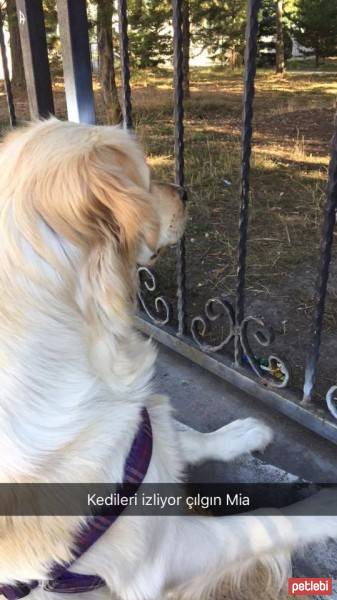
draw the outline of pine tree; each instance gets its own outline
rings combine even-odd
[[[170,3],[166,1],[150,0],[131,0],[128,5],[129,11],[129,20],[130,56],[133,64],[138,68],[155,67],[159,65],[172,55],[172,37],[170,29],[171,11]]]
[[[284,69],[286,59],[291,57],[292,53],[292,41],[290,33],[289,22],[283,11],[284,0],[263,0],[259,21],[258,48],[259,64],[262,66],[272,65],[276,67],[276,72],[282,73]]]
[[[300,45],[308,49],[304,54],[315,53],[316,66],[318,66],[321,58],[330,56],[336,54],[337,50],[337,4],[336,0],[297,0],[295,4],[296,9],[292,18],[294,25],[293,33],[295,38]]]
[[[206,49],[214,59],[218,60],[224,65],[227,61],[233,67],[237,65],[238,61],[242,62],[243,51],[244,47],[246,15],[246,0],[194,0],[193,5],[193,11],[194,39]]]

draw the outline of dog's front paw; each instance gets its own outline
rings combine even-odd
[[[249,452],[256,451],[264,451],[267,446],[272,442],[274,435],[272,429],[263,422],[257,419],[253,418],[248,418],[244,420],[247,426],[247,442],[249,445]]]
[[[230,426],[231,433],[236,440],[237,444],[240,444],[241,448],[241,453],[247,453],[255,451],[263,451],[270,444],[273,439],[273,432],[269,426],[255,418],[248,418],[242,419],[233,422]]]

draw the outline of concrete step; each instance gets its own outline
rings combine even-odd
[[[168,394],[175,409],[178,420],[203,432],[212,431],[238,418],[251,417],[262,419],[273,429],[275,436],[274,441],[263,454],[247,455],[227,465],[219,462],[206,463],[193,470],[193,480],[207,482],[236,481],[247,482],[286,482],[302,479],[319,483],[337,483],[337,450],[336,446],[302,427],[279,413],[268,408],[257,400],[250,397],[179,355],[164,347],[160,347],[157,369],[156,384],[158,392]],[[337,544],[333,542],[317,544],[294,556],[294,576],[323,577],[333,577],[335,581],[333,598],[337,600]]]

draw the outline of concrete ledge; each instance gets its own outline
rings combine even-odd
[[[262,419],[274,429],[275,440],[263,455],[248,455],[226,465],[220,462],[206,463],[193,471],[193,479],[197,481],[253,481],[280,482],[300,478],[317,482],[337,482],[337,457],[336,446],[307,430],[300,425],[242,392],[181,356],[165,347],[160,347],[157,369],[156,386],[159,392],[168,394],[176,410],[176,416],[180,421],[201,431],[210,431],[238,418],[250,416]],[[294,557],[294,576],[323,577],[331,577],[335,578],[333,598],[337,600],[337,544],[333,542],[315,544]]]

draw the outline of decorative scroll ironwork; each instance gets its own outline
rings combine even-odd
[[[326,401],[328,409],[335,419],[337,419],[337,385],[330,387],[326,396]]]
[[[224,298],[211,298],[206,303],[203,315],[194,316],[191,325],[191,334],[195,343],[205,354],[195,360],[196,348],[186,341],[186,272],[184,239],[177,246],[177,329],[172,348],[185,348],[183,353],[215,372],[214,361],[206,354],[220,352],[234,345],[236,366],[248,365],[263,384],[276,388],[283,388],[288,384],[290,375],[286,363],[275,355],[259,357],[259,345],[265,352],[273,340],[273,335],[261,319],[245,315],[246,272],[251,148],[258,17],[261,0],[248,0],[242,131],[241,179],[237,288],[235,307]],[[20,31],[28,95],[31,113],[35,117],[46,116],[53,112],[53,99],[49,68],[42,0],[15,0],[20,16]],[[322,236],[321,255],[316,291],[316,304],[305,376],[304,397],[310,399],[314,391],[327,289],[337,205],[337,133],[336,129],[329,172],[329,183]],[[66,58],[75,61],[72,67],[73,91],[66,85],[67,102],[71,104],[75,89],[80,109],[79,121],[95,119],[85,117],[86,103],[89,96],[90,114],[94,116],[88,51],[87,22],[85,15],[85,1],[58,0],[58,4],[66,13],[65,27],[62,27],[62,9],[59,14],[60,29],[66,31],[67,37],[64,46]],[[184,136],[182,0],[172,0],[174,44],[175,177],[186,198],[184,167]],[[158,291],[154,274],[144,266],[139,271],[139,301],[150,321],[161,327],[152,327],[160,341],[174,337],[165,326],[171,322],[172,309],[169,303]],[[118,0],[124,127],[132,129],[132,112],[128,44],[127,0]],[[313,410],[311,414],[289,397],[282,410],[297,420],[299,414],[304,415],[303,422],[317,432],[337,442],[337,426],[333,419],[318,419]],[[329,389],[326,398],[327,407],[333,417],[337,420],[337,384]],[[247,382],[241,370],[233,368],[230,380]],[[253,383],[249,389],[259,397],[266,398],[266,391]],[[14,102],[9,92],[8,101],[12,125],[15,121]],[[278,407],[284,396],[275,392],[268,397]],[[85,47],[86,61],[86,76],[84,81],[81,73],[83,53],[80,49]],[[212,330],[214,326],[221,331],[221,339],[213,342]],[[7,86],[10,92],[8,70],[5,63],[4,68]],[[0,15],[0,48],[4,47]],[[228,367],[223,364],[223,378],[228,379]],[[150,325],[148,320],[142,320],[143,324]],[[81,20],[76,20],[80,10]]]
[[[232,305],[226,300],[219,298],[212,298],[206,302],[205,309],[205,316],[197,316],[192,320],[191,331],[193,338],[200,348],[208,352],[216,352],[224,348],[235,336],[235,315]],[[210,323],[217,322],[224,316],[226,316],[228,321],[228,332],[226,337],[218,344],[212,345],[205,343],[204,339],[210,330]]]
[[[243,357],[248,363],[258,377],[262,379],[265,384],[280,388],[286,387],[289,381],[290,375],[289,370],[284,361],[274,355],[270,355],[267,359],[256,358],[249,342],[249,329],[251,325],[255,325],[255,330],[252,335],[257,343],[264,347],[269,347],[274,340],[274,334],[272,330],[267,328],[263,320],[248,315],[242,322],[239,329],[239,339],[244,353]]]
[[[233,307],[229,301],[221,298],[212,298],[206,302],[204,311],[205,315],[196,317],[192,320],[191,331],[194,340],[203,351],[208,352],[217,352],[222,349],[234,340],[237,346],[240,344],[242,355],[242,362],[249,365],[257,376],[261,379],[264,384],[279,388],[285,387],[289,384],[290,374],[289,369],[284,361],[275,355],[271,355],[267,358],[260,358],[256,357],[251,347],[249,340],[249,331],[254,325],[255,327],[251,334],[257,343],[264,347],[270,346],[274,339],[274,335],[271,329],[268,329],[262,320],[251,316],[246,317],[238,327],[235,323],[235,313]],[[225,336],[219,343],[211,344],[205,341],[205,337],[210,333],[210,325],[214,323],[221,323],[222,317],[226,317],[226,332]]]
[[[171,306],[165,298],[161,295],[154,298],[154,309],[150,308],[142,290],[145,288],[145,292],[153,293],[155,294],[157,290],[157,283],[154,275],[147,267],[139,267],[138,271],[139,285],[138,298],[143,309],[151,320],[156,324],[162,326],[166,325],[171,321],[173,312]]]

